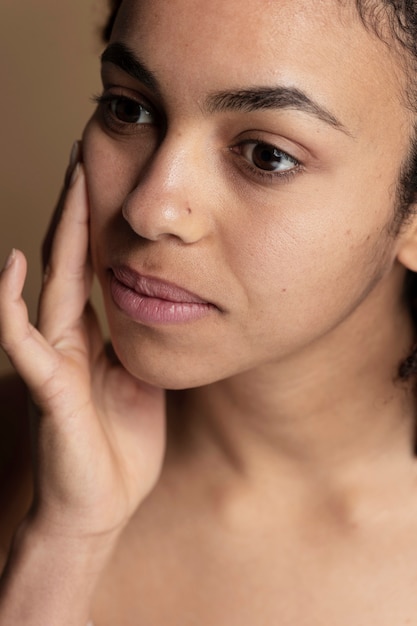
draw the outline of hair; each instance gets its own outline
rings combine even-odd
[[[106,23],[102,31],[102,37],[104,42],[108,42],[110,38],[113,27],[116,19],[117,13],[122,3],[122,0],[109,0],[110,10],[110,14]]]
[[[357,10],[365,26],[370,29],[384,42],[396,41],[407,54],[407,61],[406,65],[410,79],[410,89],[407,95],[410,106],[416,113],[416,124],[408,153],[401,168],[397,190],[397,197],[392,228],[392,235],[398,235],[401,229],[414,214],[417,197],[417,82],[415,78],[417,74],[417,0],[355,0]],[[408,271],[405,286],[405,296],[409,304],[414,323],[417,329],[417,273]],[[417,341],[411,351],[410,355],[400,364],[398,372],[400,380],[406,381],[417,374]],[[122,0],[109,0],[110,14],[102,32],[103,40],[108,43]]]

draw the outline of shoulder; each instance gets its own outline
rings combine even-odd
[[[15,528],[25,513],[31,498],[29,427],[27,405],[27,393],[24,383],[16,374],[0,377],[0,571],[2,558],[7,549]]]

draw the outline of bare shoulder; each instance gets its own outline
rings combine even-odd
[[[25,513],[30,499],[30,466],[29,427],[27,411],[27,394],[25,386],[21,379],[14,373],[0,378],[0,570],[4,555],[7,550],[15,528]]]

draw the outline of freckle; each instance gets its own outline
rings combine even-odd
[[[286,290],[288,289],[284,288],[282,289],[282,293],[284,293],[288,291]]]
[[[352,233],[351,229],[350,229],[346,231],[346,234],[347,236],[351,235],[351,231]]]
[[[192,211],[191,208],[187,207],[187,208],[186,210],[188,215],[191,215]]]

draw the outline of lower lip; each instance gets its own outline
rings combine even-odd
[[[117,307],[129,317],[138,323],[147,324],[178,324],[190,322],[201,319],[211,313],[215,307],[207,303],[198,303],[176,302],[169,301],[142,295],[131,289],[120,282],[113,275],[111,278],[110,287],[112,298]]]

